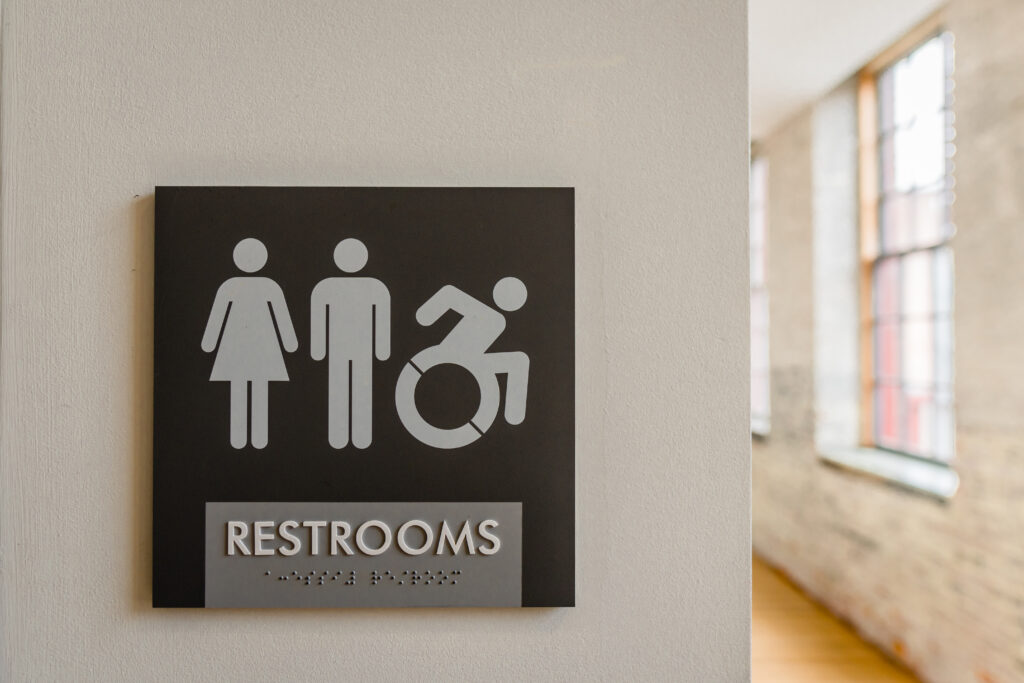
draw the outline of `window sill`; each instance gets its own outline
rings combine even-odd
[[[819,454],[820,459],[826,463],[859,474],[863,474],[910,491],[944,502],[950,501],[959,487],[959,478],[955,471],[947,466],[915,459],[895,453],[871,448],[861,448],[834,448],[822,450]]]

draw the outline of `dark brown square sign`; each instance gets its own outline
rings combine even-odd
[[[153,604],[160,607],[475,606],[571,606],[574,602],[574,196],[568,188],[357,188],[161,187],[156,189],[156,226]]]

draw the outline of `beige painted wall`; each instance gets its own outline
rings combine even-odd
[[[1024,83],[1018,75],[1024,50],[1017,31],[1024,22],[1024,6],[1016,0],[953,0],[946,16],[956,44],[956,167],[955,237],[957,454],[954,466],[961,479],[960,491],[947,505],[821,464],[816,458],[813,423],[755,444],[753,456],[754,547],[926,680],[940,682],[1024,680],[1024,494],[1024,354],[1020,353],[1024,336],[1024,228],[1024,108]],[[815,283],[791,275],[811,272],[809,242],[821,235],[807,208],[834,201],[835,186],[822,187],[813,149],[823,144],[839,150],[851,133],[853,98],[843,87],[765,140],[773,175],[788,167],[786,187],[772,187],[772,232],[769,238],[772,345],[802,350],[795,369],[791,354],[772,361],[779,376],[813,377],[814,328],[803,323],[814,310],[806,294]],[[772,395],[773,425],[787,414],[806,415],[806,398],[784,393],[784,381]],[[782,327],[774,325],[779,319],[800,323]],[[812,117],[816,136],[806,135]]]
[[[749,546],[746,213],[746,6],[744,1],[651,3],[542,1],[415,3],[112,0],[105,2],[3,0],[0,444],[3,680],[744,680],[748,674]],[[152,191],[155,184],[480,185],[573,185],[577,188],[578,608],[558,610],[156,611],[150,608]]]

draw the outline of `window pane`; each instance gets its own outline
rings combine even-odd
[[[910,253],[902,259],[902,314],[906,317],[919,317],[933,313],[934,303],[932,261],[932,252],[929,250]]]
[[[906,442],[905,447],[908,452],[919,455],[929,453],[933,449],[934,421],[934,406],[928,394],[917,392],[909,392],[906,398]]]
[[[882,202],[881,221],[881,248],[883,253],[896,253],[904,251],[911,247],[914,239],[913,233],[914,221],[913,215],[914,207],[914,195],[898,193],[886,195]]]
[[[897,258],[886,258],[877,262],[874,271],[874,299],[875,316],[880,319],[893,318],[899,314],[899,263]]]
[[[875,342],[876,348],[876,377],[883,380],[896,381],[900,380],[900,326],[897,321],[878,324],[876,328]]]
[[[894,135],[894,188],[901,192],[909,192],[914,188],[916,176],[916,162],[917,143],[914,130],[908,125],[897,130]]]
[[[915,194],[914,220],[915,218],[914,241],[916,247],[929,247],[943,242],[947,237],[947,195],[944,189]]]
[[[880,175],[881,189],[883,196],[893,191],[895,187],[895,153],[893,135],[887,132],[880,140],[879,151],[879,171]]]
[[[934,324],[932,320],[909,320],[902,325],[902,363],[904,383],[908,389],[922,389],[929,388],[934,384],[935,376],[935,367]]]
[[[927,41],[876,77],[879,125],[878,152],[880,201],[878,209],[878,235],[865,236],[866,241],[877,240],[881,257],[875,261],[872,275],[874,364],[875,444],[919,456],[949,460],[953,455],[954,429],[952,400],[953,366],[953,266],[951,249],[944,245],[954,232],[950,216],[952,182],[949,159],[954,152],[951,106],[952,42],[947,33]]]
[[[921,113],[908,133],[905,143],[909,146],[904,157],[897,156],[897,168],[899,171],[901,162],[910,186],[920,188],[935,184],[945,176],[946,168],[946,112],[937,111],[933,113]]]
[[[901,447],[899,426],[900,422],[900,392],[897,386],[882,384],[875,391],[876,417],[879,445],[895,448]]]
[[[913,104],[916,114],[921,115],[936,112],[943,108],[945,103],[945,78],[946,68],[943,39],[941,36],[936,36],[917,48],[910,56],[911,74],[910,78],[912,89]]]
[[[912,121],[915,113],[914,100],[913,76],[910,72],[909,59],[903,59],[898,62],[890,69],[894,82],[893,105],[894,117],[894,125],[898,128],[906,128]]]

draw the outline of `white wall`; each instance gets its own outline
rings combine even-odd
[[[744,0],[669,2],[217,2],[4,0],[3,10],[0,404],[3,676],[7,680],[555,679],[739,681],[748,675],[749,558],[746,213],[746,8]],[[155,184],[570,185],[577,187],[578,608],[558,610],[159,611],[150,609],[152,189]]]

